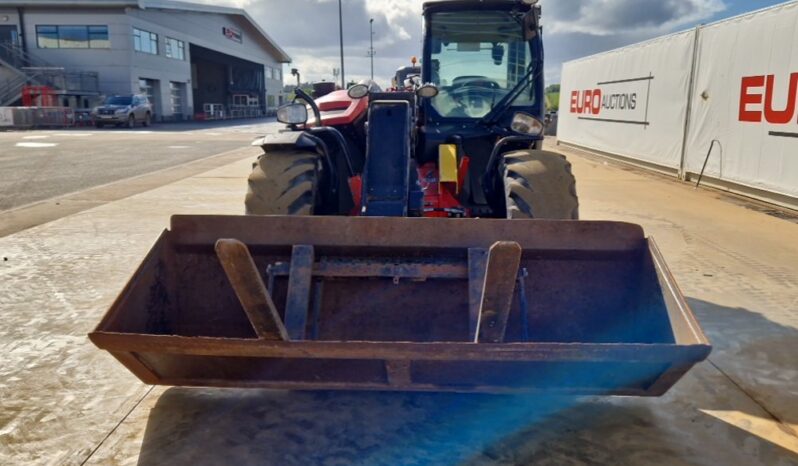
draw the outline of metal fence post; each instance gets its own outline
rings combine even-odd
[[[687,99],[687,104],[684,127],[680,161],[678,175],[679,180],[686,180],[686,163],[688,140],[690,129],[692,106],[695,90],[695,83],[699,61],[698,52],[699,54],[699,42],[702,25],[695,27],[693,53]]]

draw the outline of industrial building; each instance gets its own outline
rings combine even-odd
[[[90,108],[107,95],[145,94],[151,99],[157,120],[260,116],[277,108],[284,100],[282,64],[292,61],[285,51],[242,9],[166,0],[56,0],[20,1],[0,0],[0,106],[20,105],[32,88],[39,96],[44,88],[56,105],[74,108]]]

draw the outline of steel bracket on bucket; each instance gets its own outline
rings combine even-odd
[[[265,285],[245,244],[235,239],[219,239],[215,247],[227,277],[259,338],[270,340],[304,340],[312,302],[316,311],[320,306],[322,282],[317,281],[315,294],[311,292],[314,277],[333,278],[349,277],[366,278],[392,278],[396,284],[403,279],[419,280],[436,279],[469,279],[469,312],[470,340],[476,343],[503,343],[519,271],[522,249],[517,242],[497,242],[488,250],[475,248],[469,249],[468,267],[458,262],[400,263],[393,261],[342,259],[335,260],[323,259],[316,263],[313,245],[294,245],[290,263],[271,264],[267,270],[269,290]],[[289,279],[284,324],[280,318],[269,292],[274,286],[274,278],[286,275]],[[314,312],[314,334],[317,334],[318,313]]]

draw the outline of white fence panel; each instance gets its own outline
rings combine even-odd
[[[10,107],[0,107],[0,127],[9,127],[14,125],[14,120],[13,109]]]
[[[695,44],[695,31],[687,31],[564,64],[562,74],[558,136],[561,141],[674,169],[680,166],[691,71]]]
[[[704,27],[700,30],[698,60],[684,168],[691,173],[700,173],[712,140],[716,139],[721,143],[722,152],[715,147],[707,165],[706,175],[717,179],[798,198],[798,3],[792,3]]]

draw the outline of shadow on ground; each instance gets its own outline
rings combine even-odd
[[[609,398],[580,399],[536,396],[519,397],[478,395],[328,392],[292,392],[263,390],[167,389],[151,411],[139,459],[138,466],[235,464],[240,465],[589,465],[647,465],[792,464],[793,453],[705,413],[701,410],[748,409],[754,417],[764,415],[729,380],[709,363],[699,365],[667,395],[659,399]],[[718,345],[722,359],[730,351],[745,352],[745,347],[778,337],[796,344],[798,335],[794,329],[780,326],[753,312],[691,300],[705,328]],[[797,364],[794,360],[773,359],[773,369],[793,367]],[[744,358],[736,363],[741,371],[754,361]]]
[[[713,345],[713,352],[710,358],[713,363],[761,405],[781,421],[798,426],[798,329],[773,322],[761,314],[747,309],[726,307],[696,299],[687,299]]]

